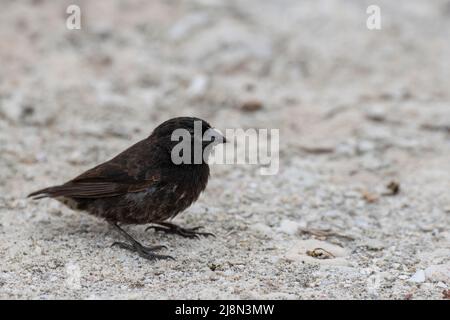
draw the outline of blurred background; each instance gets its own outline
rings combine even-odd
[[[45,298],[63,297],[234,298],[440,298],[450,284],[449,243],[450,179],[450,1],[394,1],[324,0],[236,1],[202,0],[61,1],[39,0],[20,1],[0,0],[0,254],[4,257],[0,277],[0,297]],[[86,169],[117,154],[132,143],[147,136],[156,125],[168,118],[185,115],[202,117],[218,128],[280,128],[280,173],[274,176],[260,176],[256,166],[214,166],[208,189],[196,205],[178,219],[185,224],[202,224],[219,235],[218,240],[188,243],[178,239],[149,235],[137,227],[135,233],[152,241],[165,241],[184,265],[177,268],[161,262],[151,266],[119,250],[104,249],[115,237],[101,221],[69,211],[54,201],[29,202],[23,197],[35,189],[66,181]],[[319,245],[307,241],[322,241],[339,247],[341,259],[315,259],[304,254]],[[66,286],[66,262],[75,260],[81,271],[82,289],[72,290]],[[73,3],[81,8],[81,30],[66,29],[67,7]],[[368,30],[366,8],[373,3],[381,7],[381,30]],[[349,237],[329,239],[310,230],[329,230]],[[399,185],[399,193],[386,187],[390,182]],[[110,270],[98,269],[106,264]]]

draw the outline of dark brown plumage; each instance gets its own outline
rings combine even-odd
[[[172,149],[180,141],[172,141],[171,137],[174,130],[179,129],[185,129],[191,134],[192,142],[196,139],[202,139],[204,133],[213,128],[205,121],[197,118],[187,117],[179,117],[167,121],[158,126],[149,137],[135,144],[112,159],[91,169],[62,185],[46,188],[32,193],[28,196],[37,199],[48,197],[55,198],[73,209],[85,211],[95,216],[103,218],[116,228],[129,242],[117,242],[112,244],[136,252],[141,256],[148,259],[163,258],[171,258],[170,256],[158,255],[153,252],[164,247],[160,246],[146,247],[135,240],[117,224],[142,224],[153,223],[158,225],[150,227],[156,230],[179,234],[186,237],[208,236],[210,233],[197,232],[198,228],[186,229],[164,221],[174,217],[192,204],[206,187],[209,175],[209,165],[202,160],[200,164],[175,164],[171,158]],[[223,137],[219,136],[220,139],[209,141],[202,140],[201,146],[203,150],[210,145],[225,142]],[[201,123],[201,137],[197,137],[194,128],[194,121]]]

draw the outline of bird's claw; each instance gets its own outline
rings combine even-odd
[[[141,245],[141,249],[144,251],[148,251],[149,252],[154,251],[158,251],[162,249],[168,249],[167,246],[163,245],[151,246],[149,247]],[[118,246],[118,247],[130,250],[134,250],[134,246],[130,244],[123,242],[114,242],[111,246],[111,247]]]
[[[157,232],[163,232],[171,234],[177,234],[183,237],[200,239],[200,235],[206,237],[211,236],[215,237],[214,233],[205,232],[196,231],[204,227],[200,226],[192,228],[183,228],[173,224],[168,223],[164,223],[164,224],[157,225],[153,225],[146,228],[145,230],[153,229]]]
[[[115,242],[110,246],[112,247],[117,246],[123,249],[130,250],[128,251],[136,252],[142,257],[149,260],[157,260],[161,259],[164,260],[168,259],[175,260],[172,256],[155,254],[154,251],[157,251],[163,249],[167,249],[167,247],[163,245],[154,246],[148,247],[142,245],[138,243],[131,244],[123,242]]]

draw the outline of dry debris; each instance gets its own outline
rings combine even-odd
[[[319,259],[328,259],[335,258],[335,255],[334,255],[330,252],[322,248],[316,248],[312,250],[307,250],[306,253],[309,256]]]
[[[368,203],[373,203],[379,200],[378,196],[365,190],[364,190],[362,191],[361,191],[363,199]]]
[[[387,186],[387,189],[390,191],[382,194],[386,196],[390,196],[397,195],[400,191],[400,185],[399,183],[395,181],[391,181]]]
[[[335,148],[331,147],[324,147],[316,146],[318,147],[310,146],[300,146],[300,149],[305,152],[313,154],[327,154],[335,152]]]
[[[354,238],[350,236],[346,235],[339,234],[328,229],[321,230],[319,229],[312,229],[300,228],[298,229],[300,233],[308,234],[312,235],[319,240],[325,240],[330,237],[335,237],[344,239],[349,240],[354,240]]]
[[[263,103],[259,100],[253,99],[255,100],[250,100],[246,101],[242,104],[240,109],[245,112],[254,112],[262,109],[263,107]]]

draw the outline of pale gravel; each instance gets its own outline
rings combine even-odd
[[[2,1],[0,17],[0,299],[119,299],[214,299],[218,298],[305,299],[442,299],[442,291],[450,287],[450,128],[450,1],[376,1],[382,8],[382,31],[370,31],[365,28],[366,8],[371,3],[363,1],[260,1],[136,1],[37,1]],[[177,115],[196,115],[206,119],[219,128],[280,128],[280,172],[275,176],[261,176],[257,166],[214,165],[209,186],[198,202],[174,221],[187,226],[204,225],[218,237],[193,241],[144,231],[144,225],[127,229],[144,242],[166,244],[176,261],[149,262],[109,245],[120,237],[103,221],[70,210],[51,200],[33,202],[24,197],[35,189],[64,182],[148,135],[156,124]],[[83,16],[82,31],[70,31],[65,28],[65,8],[68,3],[80,3]],[[261,100],[262,110],[244,113],[238,107],[250,99]],[[299,230],[326,229],[349,238],[330,236],[322,239]],[[305,253],[318,245],[334,255],[329,259],[314,258]],[[391,180],[399,181],[401,190],[397,196],[382,196]],[[331,148],[331,153],[315,154],[307,151],[314,147]],[[376,198],[373,204],[364,199],[363,194]]]

